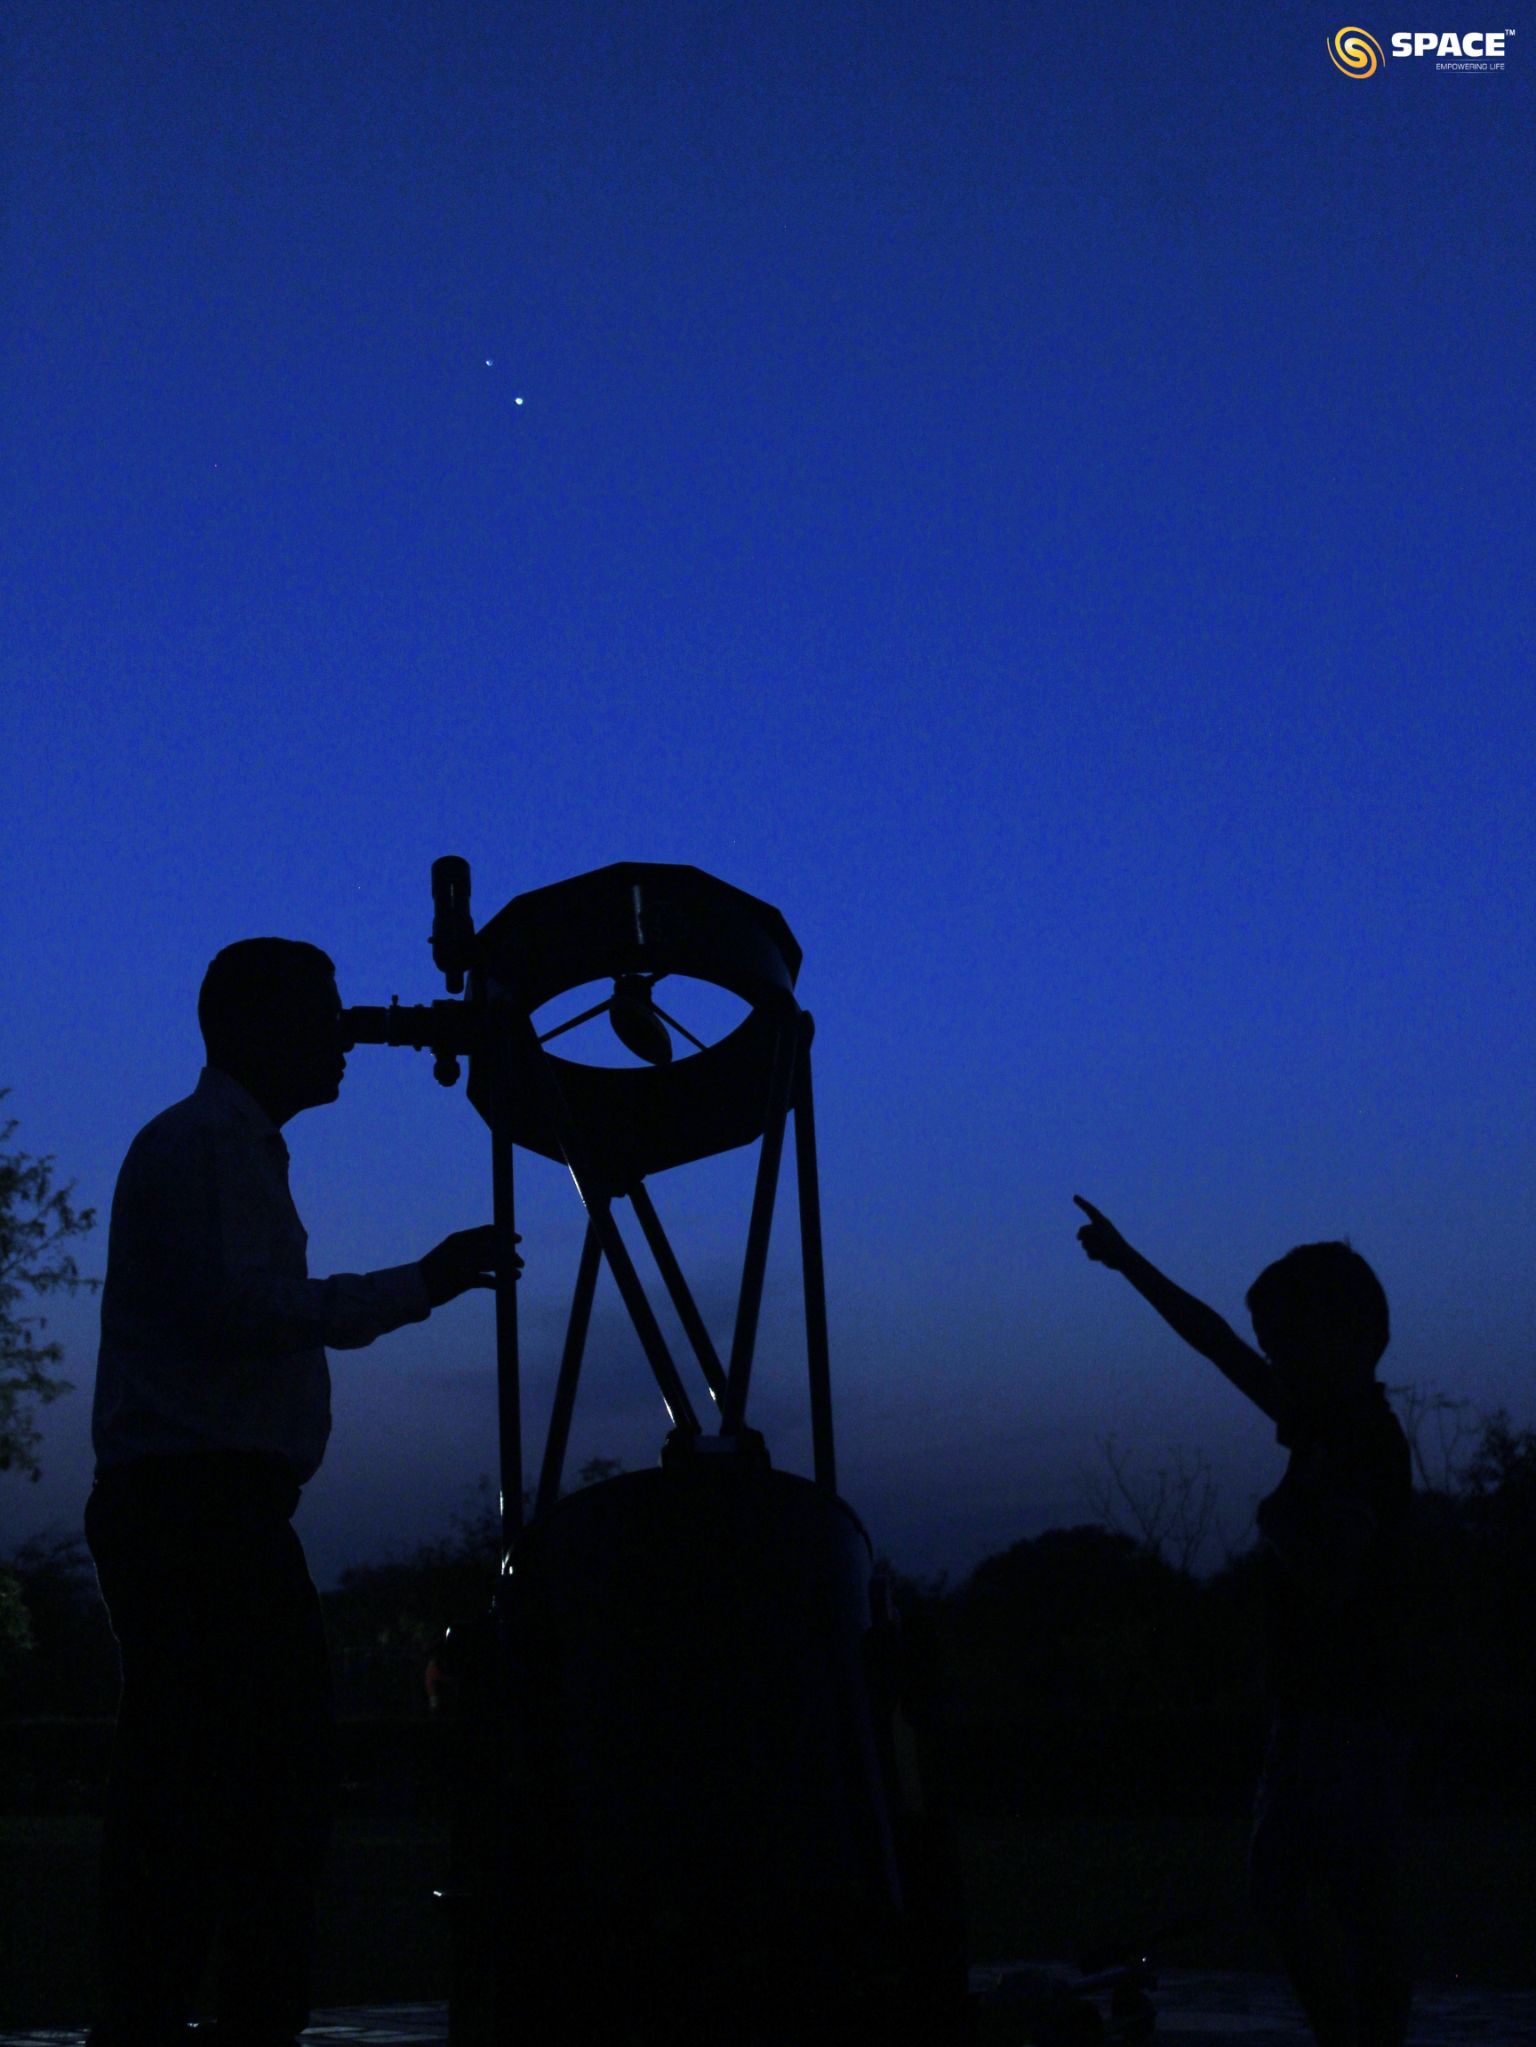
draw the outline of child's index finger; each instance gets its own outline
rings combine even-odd
[[[1094,1222],[1102,1222],[1104,1219],[1101,1213],[1089,1202],[1084,1197],[1074,1194],[1073,1199],[1074,1203]]]

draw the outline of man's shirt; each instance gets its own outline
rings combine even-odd
[[[205,1068],[194,1093],[157,1116],[134,1139],[119,1175],[112,1207],[93,1420],[98,1470],[145,1456],[215,1449],[259,1450],[281,1454],[302,1484],[320,1465],[330,1428],[330,1382],[325,1347],[355,1348],[431,1312],[424,1277],[415,1263],[358,1276],[308,1277],[307,1236],[288,1191],[288,1150],[278,1128],[244,1087],[219,1069]]]

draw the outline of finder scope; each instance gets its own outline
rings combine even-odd
[[[342,1046],[348,1052],[360,1043],[433,1050],[435,1078],[444,1086],[453,1086],[460,1077],[459,1060],[477,1050],[482,1038],[483,1012],[465,1001],[439,1000],[430,1004],[402,1005],[395,996],[388,1006],[362,1005],[342,1009]],[[430,941],[434,963],[443,974],[451,996],[463,996],[466,973],[476,964],[476,935],[470,908],[471,879],[468,862],[460,856],[443,856],[432,863],[431,885],[434,913]]]
[[[467,861],[459,856],[443,856],[432,863],[431,880],[434,914],[431,939],[433,962],[443,972],[449,995],[463,994],[467,969],[474,963],[475,932],[470,909],[470,869]]]

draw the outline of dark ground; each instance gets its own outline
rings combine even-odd
[[[1059,1821],[1025,1831],[1017,1824],[972,1822],[964,1835],[972,1952],[982,1966],[1028,1957],[1071,1957],[1191,1911],[1205,1913],[1205,1930],[1170,1954],[1159,1996],[1160,2037],[1172,2046],[1304,2042],[1290,2000],[1247,1921],[1243,1903],[1243,1821],[1129,1816]],[[1412,2038],[1416,2047],[1449,2047],[1452,2042],[1536,2043],[1536,1948],[1530,1904],[1536,1861],[1536,1822],[1441,1818],[1421,1825],[1415,1863],[1415,1915],[1423,1990]],[[317,2038],[441,2041],[447,1988],[445,1945],[428,1896],[439,1874],[440,1829],[411,1816],[351,1814],[338,1831],[325,1901]],[[94,1971],[92,1894],[99,1822],[90,1815],[0,1818],[0,1916],[5,1954],[0,2046],[49,2028],[65,2047],[90,2014]]]

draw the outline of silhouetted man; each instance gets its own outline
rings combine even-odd
[[[475,1287],[495,1284],[492,1229],[456,1232],[418,1262],[363,1275],[307,1276],[306,1235],[290,1196],[282,1125],[302,1110],[336,1100],[342,1078],[341,1009],[332,963],[317,947],[259,938],[225,948],[208,967],[197,1006],[208,1058],[195,1092],[151,1121],[132,1142],[118,1180],[112,1211],[93,1422],[97,1470],[85,1527],[121,1653],[123,1681],[103,1849],[101,1912],[102,2009],[92,2047],[164,2047],[183,2038],[204,1969],[216,1946],[220,2047],[281,2047],[308,2023],[314,1888],[332,1800],[332,1696],[319,1605],[290,1516],[322,1457],[331,1423],[326,1345],[355,1349]]]
[[[1273,1420],[1289,1458],[1282,1481],[1257,1509],[1268,1598],[1272,1731],[1256,1803],[1250,1865],[1253,1904],[1272,1932],[1319,2047],[1402,2047],[1411,2001],[1411,1979],[1400,1893],[1405,1762],[1405,1554],[1412,1486],[1409,1446],[1374,1372],[1390,1336],[1387,1297],[1367,1262],[1342,1241],[1298,1246],[1262,1272],[1246,1295],[1258,1350],[1136,1252],[1097,1208],[1076,1196],[1089,1221],[1077,1232],[1088,1257],[1122,1273],[1175,1330]]]

